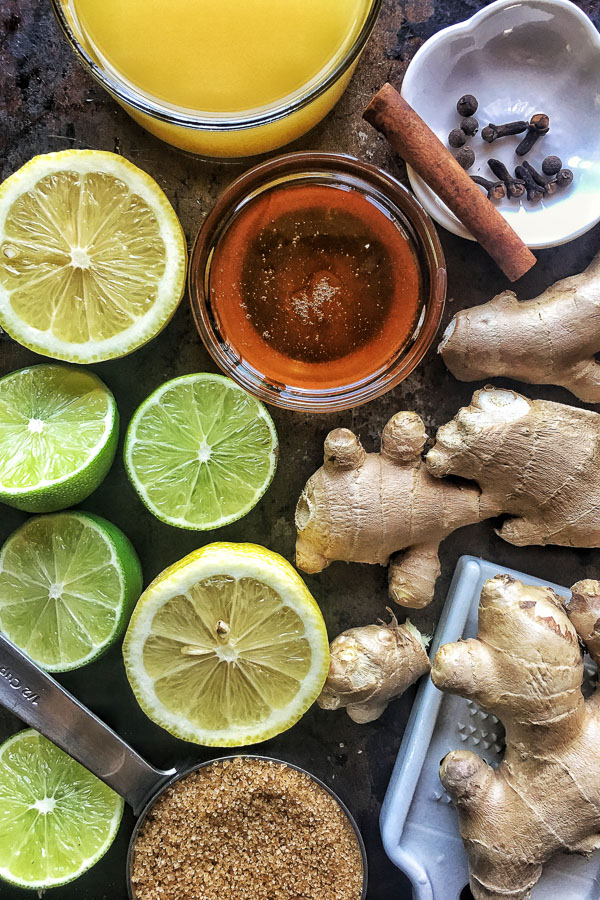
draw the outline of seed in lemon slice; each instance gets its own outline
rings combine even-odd
[[[31,728],[15,734],[0,746],[0,877],[20,887],[39,890],[65,884],[75,879],[98,861],[112,844],[120,825],[124,803],[119,796],[77,762]]]
[[[86,370],[57,364],[41,364],[16,371],[0,378],[0,501],[30,512],[49,512],[79,503],[97,488],[107,474],[114,459],[118,437],[118,412],[113,395],[98,377]]]
[[[112,645],[122,633],[142,589],[141,567],[135,550],[125,535],[114,525],[101,517],[87,513],[69,511],[29,519],[8,538],[0,553],[0,630],[36,662],[48,671],[65,671],[78,668],[95,659]]]
[[[165,570],[143,593],[130,620],[123,647],[127,675],[140,706],[152,720],[179,738],[210,746],[240,746],[263,741],[291,727],[318,697],[328,673],[329,653],[327,634],[322,614],[300,576],[283,557],[254,544],[214,543],[197,550]]]
[[[118,154],[95,150],[66,150],[35,157],[0,185],[0,324],[16,341],[41,354],[68,361],[87,363],[123,356],[149,341],[167,324],[183,295],[187,256],[186,240],[175,212],[158,184],[147,174]]]
[[[192,530],[209,530],[233,522],[248,513],[264,494],[273,478],[277,462],[278,442],[274,424],[264,405],[225,376],[201,373],[177,378],[165,383],[144,401],[134,415],[128,428],[124,451],[126,468],[133,485],[143,502],[156,517],[168,524]]]

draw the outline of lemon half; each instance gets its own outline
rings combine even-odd
[[[35,157],[0,185],[0,324],[16,341],[41,354],[72,362],[91,363],[125,355],[153,338],[170,320],[182,296],[185,282],[187,251],[183,230],[164,192],[150,176],[118,154],[94,150],[67,150]]]
[[[123,645],[124,660],[129,681],[141,707],[152,720],[179,738],[210,746],[239,746],[263,741],[291,727],[318,697],[327,675],[329,663],[328,637],[321,612],[300,576],[283,557],[254,544],[214,543],[195,551],[165,570],[143,593],[132,616]]]

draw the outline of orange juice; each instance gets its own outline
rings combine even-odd
[[[350,78],[357,56],[356,50],[375,5],[374,0],[63,0],[63,11],[77,40],[106,76],[109,88],[114,84],[116,97],[126,103],[118,88],[138,98],[137,108],[128,105],[128,111],[153,132],[184,149],[216,156],[246,155],[266,151],[292,140],[313,126],[338,99]],[[328,79],[351,57],[351,62],[330,85]],[[157,107],[163,113],[155,118],[145,112],[145,102],[149,111]],[[326,88],[308,104],[302,102],[321,88]],[[205,123],[194,128],[193,119]],[[185,125],[177,122],[178,115],[186,121]]]

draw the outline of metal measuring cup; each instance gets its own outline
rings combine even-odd
[[[136,896],[131,880],[136,838],[147,815],[157,801],[172,784],[205,767],[238,756],[250,759],[259,759],[289,767],[307,775],[330,795],[342,810],[353,829],[361,852],[363,869],[363,886],[360,900],[365,900],[367,889],[367,862],[365,846],[356,822],[346,806],[326,784],[302,768],[273,758],[250,754],[233,754],[198,764],[179,772],[175,769],[161,770],[153,767],[113,731],[4,636],[0,633],[0,704],[43,735],[94,774],[124,798],[138,817],[128,848],[126,876],[129,899],[135,900]]]

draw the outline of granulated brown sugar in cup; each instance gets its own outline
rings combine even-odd
[[[259,759],[238,757],[208,765],[175,783],[156,801],[141,826],[133,850],[131,878],[135,900],[293,900],[360,900],[363,892],[364,871],[361,849],[351,823],[334,798],[309,775],[285,764]]]

